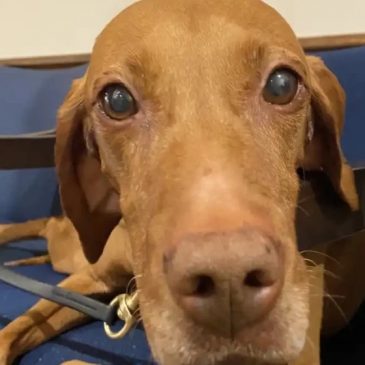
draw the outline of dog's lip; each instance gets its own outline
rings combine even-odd
[[[216,365],[247,365],[249,364],[247,358],[246,360],[243,356],[237,355],[227,355],[225,358],[218,361],[213,364]]]

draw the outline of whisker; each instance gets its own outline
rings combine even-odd
[[[296,208],[298,208],[300,210],[308,217],[310,216],[310,213],[298,203],[297,205],[296,203]]]
[[[133,276],[129,281],[126,287],[126,293],[131,294],[132,290],[133,292],[132,285],[134,286],[135,284],[135,279]]]
[[[323,295],[325,298],[330,297],[339,299],[343,299],[347,296],[341,295],[331,295],[326,293]]]
[[[303,258],[305,262],[312,265],[313,266],[309,266],[307,267],[309,271],[311,269],[313,269],[311,268],[317,266],[317,265],[314,260],[304,257],[305,258]]]
[[[316,347],[313,341],[308,335],[307,333],[306,339],[308,342],[308,343],[312,349],[314,353],[316,351]]]
[[[337,280],[342,280],[340,276],[334,273],[327,269],[324,269],[323,272],[327,277],[330,277]],[[309,274],[313,273],[313,269],[317,266],[315,262],[312,260],[305,258],[304,261],[309,263],[314,266],[307,266],[307,271]]]
[[[335,263],[340,266],[342,266],[342,264],[337,260],[331,256],[322,252],[313,250],[304,250],[299,253],[302,254],[302,255],[306,253],[318,254],[319,255],[329,259]]]
[[[129,281],[126,287],[126,291],[129,295],[130,294],[135,291],[137,287],[136,283],[136,279],[142,277],[142,274],[137,274],[139,275],[134,275]]]
[[[337,280],[342,280],[342,278],[334,273],[326,269],[324,271],[325,276],[326,274],[327,276]]]
[[[347,318],[345,313],[338,303],[336,301],[332,295],[326,293],[325,298],[327,298],[331,301],[338,311],[344,320],[347,325],[349,323],[349,319]]]
[[[299,200],[298,199],[298,203],[302,203],[307,201],[313,198],[314,196],[314,194],[310,194],[306,196]]]

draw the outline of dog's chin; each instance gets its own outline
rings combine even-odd
[[[242,356],[236,355],[228,355],[228,356],[220,361],[216,362],[216,364],[214,365],[237,365],[248,364],[250,360]],[[253,363],[252,360],[250,364],[255,365],[264,365],[261,363],[257,362]]]
[[[167,306],[162,310],[156,311],[155,303],[141,301],[142,314],[149,343],[154,357],[159,365],[251,365],[284,364],[297,359],[304,347],[309,323],[308,318],[308,305],[305,291],[292,288],[291,295],[287,295],[263,323],[251,329],[243,330],[241,334],[234,339],[218,337],[190,321],[183,315],[177,311],[173,311]],[[144,313],[149,315],[144,317]]]
[[[266,361],[251,359],[248,358],[243,356],[237,355],[229,355],[225,357],[225,358],[214,363],[214,365],[247,365],[269,365]],[[272,363],[270,363],[270,365],[272,365]]]
[[[282,365],[297,359],[304,347],[304,339],[299,346],[295,345],[290,349],[279,348],[267,350],[256,348],[254,344],[251,346],[243,346],[233,343],[222,345],[220,348],[210,351],[191,349],[189,345],[184,349],[182,344],[179,352],[173,354],[165,348],[159,351],[155,348],[153,351],[154,357],[159,365],[262,365],[275,364]]]
[[[198,349],[190,343],[180,343],[180,347],[172,343],[168,344],[164,347],[156,347],[151,344],[153,355],[159,365],[257,365],[278,364],[282,365],[297,359],[303,349],[305,341],[305,335],[298,337],[295,343],[289,343],[284,346],[280,346],[276,348],[265,349],[261,348],[255,344],[249,345],[243,345],[236,342],[224,343],[219,346],[213,345],[214,349],[209,350],[202,348]],[[173,347],[177,352],[172,353]]]

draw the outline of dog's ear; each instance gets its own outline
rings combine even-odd
[[[84,79],[78,79],[73,82],[72,87],[58,113],[55,154],[57,171],[60,187],[61,200],[64,212],[71,220],[79,235],[85,255],[90,262],[96,262],[103,251],[106,242],[112,230],[118,223],[121,217],[118,196],[112,188],[106,177],[102,174],[100,160],[88,149],[87,117],[84,105]]]
[[[305,170],[323,171],[329,178],[334,188],[339,194],[342,199],[355,211],[358,207],[358,197],[354,180],[354,176],[351,168],[347,163],[343,155],[340,142],[341,134],[344,122],[345,106],[345,93],[336,77],[326,66],[320,58],[312,56],[307,56],[307,61],[309,66],[311,82],[311,112],[309,117],[307,142],[304,153],[304,159],[301,167]]]

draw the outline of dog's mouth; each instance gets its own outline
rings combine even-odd
[[[266,362],[249,359],[243,356],[239,355],[229,355],[224,358],[224,359],[218,361],[213,365],[264,365],[268,364]]]
[[[242,356],[238,355],[228,355],[228,356],[221,360],[215,363],[217,364],[214,365],[238,365],[247,364],[250,362]],[[252,362],[251,363],[252,365]]]

